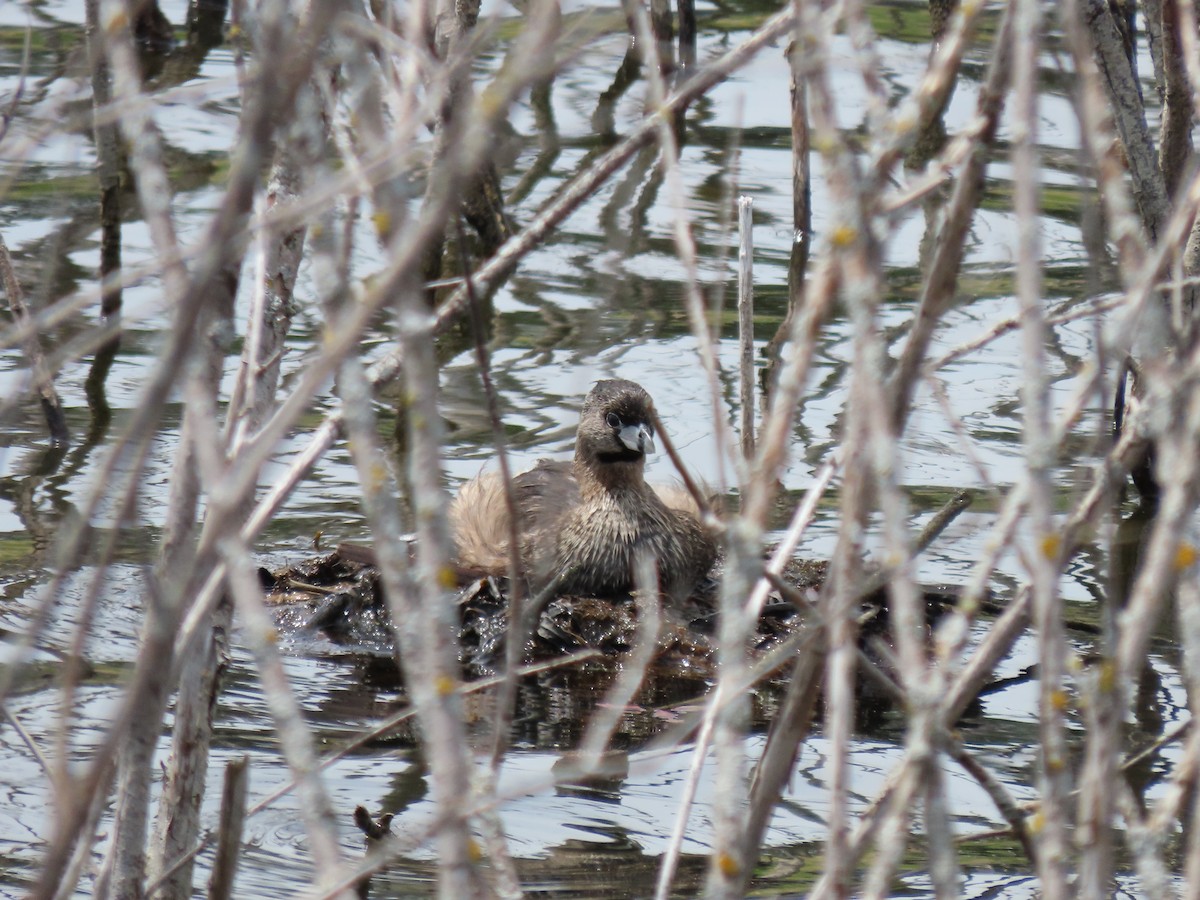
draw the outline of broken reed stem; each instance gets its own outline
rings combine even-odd
[[[92,89],[93,125],[100,193],[99,199],[101,235],[100,249],[101,313],[106,319],[118,315],[121,309],[122,293],[119,278],[121,270],[121,195],[120,172],[123,159],[116,121],[102,119],[96,112],[108,106],[112,99],[110,67],[100,34],[98,0],[85,0],[86,37]]]
[[[753,198],[742,196],[737,199],[739,244],[738,259],[738,316],[740,393],[739,397],[741,446],[743,457],[747,460],[753,459],[755,447],[754,425],[755,421],[754,320],[753,259]]]
[[[61,402],[50,376],[38,337],[30,332],[23,344],[24,353],[31,372],[30,380],[39,397],[53,447],[65,447],[70,443],[70,436]],[[11,257],[2,235],[0,235],[0,282],[4,288],[11,314],[18,324],[28,321],[29,315],[22,290],[14,269]]]
[[[763,393],[764,409],[773,390],[777,376],[774,370],[780,365],[780,354],[791,329],[793,320],[800,315],[812,236],[810,141],[807,107],[807,90],[799,46],[793,37],[786,52],[790,74],[789,94],[790,106],[792,217],[792,244],[789,252],[787,313],[764,351],[769,369],[769,381]]]
[[[226,766],[219,819],[217,847],[207,894],[208,900],[227,900],[233,896],[233,884],[242,848],[242,837],[246,811],[248,784],[249,756],[244,756],[230,761]]]
[[[55,770],[49,759],[45,755],[35,739],[24,726],[18,716],[6,705],[0,708],[0,712],[14,729],[19,737],[35,760],[48,780],[54,777]]]
[[[1094,168],[1100,200],[1105,213],[1108,236],[1117,251],[1119,276],[1128,290],[1144,262],[1150,244],[1138,216],[1127,178],[1127,169],[1112,128],[1112,119],[1093,49],[1093,34],[1083,21],[1082,0],[1065,0],[1062,18],[1064,35],[1076,72],[1076,101],[1073,105],[1080,122],[1081,149]]]
[[[1152,244],[1161,236],[1161,225],[1171,209],[1142,106],[1140,91],[1112,11],[1103,0],[1077,0],[1098,69],[1107,89],[1108,107],[1123,147],[1131,178],[1134,198],[1143,226]]]

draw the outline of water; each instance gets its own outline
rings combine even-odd
[[[642,156],[581,207],[525,261],[497,296],[493,363],[515,466],[569,455],[581,397],[598,377],[636,379],[652,393],[677,446],[694,472],[714,485],[730,481],[712,437],[712,412],[682,306],[682,272],[670,236],[673,217],[649,156]],[[80,2],[0,6],[0,97],[11,96],[20,81],[24,28],[32,26],[34,43],[22,99],[0,154],[0,226],[34,305],[93,287],[99,256],[92,145],[84,130],[42,129],[87,96]],[[686,747],[663,752],[631,741],[630,773],[617,790],[607,794],[555,791],[551,774],[560,741],[551,727],[545,739],[518,743],[501,774],[504,823],[527,884],[565,895],[644,896],[667,841],[690,758]],[[733,190],[753,198],[758,344],[766,344],[785,311],[791,216],[787,67],[781,47],[770,48],[691,110],[681,160],[704,286],[732,297],[733,249],[724,206]],[[1002,488],[1022,473],[1019,337],[1010,332],[939,371],[954,415],[973,445],[971,460],[931,391],[918,395],[898,476],[918,517],[931,513],[958,489],[980,485],[979,466]],[[8,659],[38,600],[52,539],[92,485],[102,445],[75,444],[62,458],[47,453],[40,410],[26,401],[8,413],[0,442],[0,659]],[[77,768],[100,739],[136,650],[145,568],[155,557],[182,407],[175,397],[155,441],[135,520],[123,528],[119,561],[105,582],[87,654],[91,669],[73,707],[68,763]],[[208,53],[198,71],[155,115],[173,155],[176,222],[184,242],[196,239],[222,193],[218,163],[233,140],[238,102],[232,52],[225,46]],[[521,223],[596,150],[592,115],[625,50],[624,36],[597,39],[554,83],[551,102],[558,154],[544,156],[540,120],[526,98],[515,108],[502,176],[511,191],[538,161],[549,164],[509,211]],[[402,701],[387,661],[298,638],[284,644],[289,675],[322,750],[328,752],[396,710]],[[1067,304],[1116,285],[1112,271],[1090,272],[1077,214],[1085,191],[1075,163],[1076,121],[1059,79],[1045,78],[1039,106],[1044,179],[1066,199],[1041,217],[1047,300]],[[988,171],[988,201],[975,222],[960,285],[962,301],[937,332],[933,357],[986,334],[995,322],[1014,314],[1015,229],[1008,161],[1000,155]],[[325,770],[347,856],[361,852],[348,812],[357,804],[397,812],[396,831],[415,835],[430,816],[423,761],[403,735],[374,741]],[[317,530],[327,543],[368,537],[357,476],[345,446],[338,445],[294,494],[257,546],[264,565],[284,565],[308,556]],[[965,725],[964,738],[1019,801],[1031,800],[1037,741],[1037,682],[1023,675],[1036,656],[1027,637],[996,673],[1006,681]],[[52,823],[48,778],[13,728],[2,727],[0,742],[0,892],[17,896],[32,876]],[[216,785],[225,762],[249,754],[251,804],[287,780],[251,658],[235,634],[234,657],[221,707],[209,782]],[[782,484],[794,496],[838,443],[846,394],[850,331],[839,311],[825,329]],[[801,893],[815,875],[827,808],[824,737],[809,740],[767,838],[772,860],[795,870],[777,889]],[[295,801],[287,795],[250,819],[237,895],[290,897],[309,883],[308,855]],[[126,334],[107,384],[116,432],[136,406],[170,318],[155,277],[126,290]],[[71,579],[9,711],[49,753],[58,724],[57,654],[68,646],[89,570]],[[441,380],[446,474],[451,486],[471,477],[492,454],[473,354],[465,350],[447,362]],[[871,5],[885,83],[896,101],[911,90],[925,63],[924,3],[900,1]],[[908,327],[918,291],[925,217],[915,208],[901,219],[886,246],[888,284],[881,322],[898,339]],[[923,582],[962,584],[988,538],[996,506],[986,498],[957,520],[919,564]],[[983,846],[966,872],[963,896],[1033,894],[1021,855],[1004,843]],[[900,754],[900,726],[894,720],[857,739],[853,758],[855,813],[866,807]],[[1058,328],[1047,347],[1055,405],[1065,405],[1081,362],[1094,356],[1095,333],[1085,321]],[[714,58],[765,14],[749,2],[728,7],[701,3],[700,60]],[[955,765],[947,764],[950,805],[960,834],[979,834],[1004,825],[988,798]],[[1075,457],[1062,460],[1056,478],[1064,502],[1075,494],[1104,422],[1106,399],[1098,395],[1076,428]],[[868,104],[848,42],[840,36],[831,48],[841,127],[861,125]],[[297,289],[301,304],[284,364],[286,391],[314,348],[321,322],[307,268]],[[1061,583],[1072,609],[1094,619],[1105,561],[1094,547],[1080,555]],[[430,851],[418,847],[376,885],[381,896],[421,895],[431,890]],[[1174,653],[1167,643],[1152,656],[1160,712],[1171,722],[1188,718]],[[91,422],[83,388],[88,363],[67,362],[56,381],[74,435],[86,435]],[[945,119],[952,132],[971,120],[988,50],[973,49]],[[709,849],[712,780],[703,778],[683,849],[701,855]],[[835,507],[827,503],[801,549],[803,557],[828,556],[836,534]],[[151,260],[150,235],[135,219],[124,224],[124,263],[134,268]],[[0,351],[0,387],[7,396],[22,384],[27,365],[19,351]],[[95,324],[94,305],[44,336],[52,349]],[[615,106],[615,130],[625,134],[641,115],[641,82]],[[993,583],[1000,604],[1025,577],[1019,559],[1007,555]],[[819,160],[814,160],[814,225],[819,238],[831,207]],[[280,445],[263,478],[267,485],[306,442],[303,428]],[[364,276],[383,264],[365,221],[354,266]],[[726,373],[736,370],[735,333],[727,317],[719,350]],[[383,321],[363,349],[370,359],[384,354],[395,336]],[[490,731],[489,707],[481,700],[471,733],[483,751]],[[915,895],[929,889],[918,861],[904,873]],[[679,712],[642,710],[651,731]],[[307,425],[337,405],[330,388]],[[219,791],[209,790],[204,822],[213,822]],[[670,479],[670,463],[661,456],[649,476]],[[175,24],[184,20],[183,2],[162,6]],[[735,381],[727,373],[723,388],[734,418]],[[697,866],[687,864],[679,883],[695,885]],[[719,18],[725,8],[745,17],[740,27]],[[1085,654],[1092,638],[1080,632],[1075,647]],[[763,738],[751,735],[746,747],[756,755]]]

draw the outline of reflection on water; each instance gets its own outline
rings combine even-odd
[[[580,209],[524,263],[497,296],[493,364],[515,466],[570,453],[580,399],[598,377],[636,378],[653,395],[675,443],[695,473],[716,485],[730,480],[712,437],[711,411],[681,304],[681,275],[652,153],[645,153]],[[685,729],[705,680],[654,685],[620,721],[618,748],[628,753],[628,771],[613,790],[556,790],[555,762],[579,740],[580,704],[597,703],[604,690],[592,669],[543,675],[525,685],[501,782],[504,825],[530,890],[601,897],[643,893],[667,841],[690,758],[685,748],[656,749],[655,737]],[[709,95],[688,113],[681,160],[705,288],[714,293],[730,279],[725,203],[734,188],[753,197],[758,344],[767,342],[785,313],[791,218],[787,63],[775,47]],[[952,416],[974,444],[969,458],[932,391],[918,396],[899,474],[916,514],[926,516],[962,487],[1015,481],[1020,463],[1018,336],[1008,333],[939,371]],[[561,77],[517,107],[502,178],[519,221],[640,117],[642,82],[620,82],[626,41],[616,33],[594,43]],[[40,413],[32,402],[8,411],[0,444],[0,659],[6,659],[35,608],[48,547],[94,476],[96,446],[90,442],[47,456]],[[0,222],[24,282],[48,284],[49,300],[87,287],[100,262],[89,134],[61,133],[37,146],[0,202]],[[154,555],[181,409],[174,405],[157,436],[136,519],[121,523],[119,562],[103,584],[87,673],[69,714],[77,723],[67,759],[86,759],[118,695],[140,623],[144,566]],[[217,165],[236,127],[237,95],[232,51],[220,45],[192,57],[193,70],[161,74],[203,89],[201,98],[168,103],[157,115],[174,159],[177,223],[183,240],[194,240],[219,196]],[[329,752],[403,707],[393,661],[298,635],[288,643],[288,671],[322,751]],[[349,813],[356,804],[397,813],[396,832],[420,836],[431,818],[423,761],[404,725],[334,762],[324,775],[339,814],[345,853],[361,850]],[[1007,163],[989,169],[988,202],[975,221],[959,292],[971,300],[949,314],[935,339],[934,358],[974,339],[1012,313],[1014,224]],[[962,725],[964,739],[1019,801],[1033,799],[1037,692],[1032,641],[1024,640],[996,672],[1000,681]],[[1097,274],[1088,270],[1078,216],[1075,122],[1061,80],[1043,80],[1041,131],[1048,182],[1075,204],[1050,208],[1040,222],[1047,255],[1045,290],[1052,303],[1080,300]],[[333,540],[365,537],[359,485],[346,449],[335,448],[264,534],[263,563],[285,565],[309,554],[316,531]],[[0,890],[18,891],[29,879],[49,829],[47,778],[14,728],[0,727]],[[31,138],[36,121],[86,97],[79,62],[82,3],[38,5],[23,107],[8,142]],[[250,754],[251,804],[283,787],[287,778],[249,655],[237,648],[220,709],[211,784],[228,760]],[[793,498],[840,439],[850,336],[845,320],[835,317],[825,330],[783,485]],[[767,838],[775,861],[794,867],[796,893],[812,883],[825,818],[825,742],[819,733],[807,743]],[[292,896],[310,877],[296,802],[287,794],[250,818],[238,896]],[[152,277],[125,290],[125,334],[107,380],[107,404],[117,428],[134,407],[169,320]],[[447,361],[442,379],[447,475],[454,484],[474,475],[492,451],[472,353],[466,349]],[[83,569],[52,608],[51,646],[37,648],[8,710],[47,749],[58,724],[55,655],[68,645],[89,571]],[[915,302],[925,215],[906,212],[887,248],[889,288],[881,323],[897,340],[906,332]],[[921,581],[959,584],[982,551],[995,517],[986,500],[961,517],[921,561]],[[923,2],[878,5],[879,51],[893,97],[906,93],[924,66],[927,49],[908,29]],[[1165,642],[1152,657],[1139,692],[1138,725],[1148,736],[1188,716],[1173,649]],[[887,718],[857,739],[852,762],[857,810],[868,804],[901,751],[897,721]],[[1048,347],[1053,402],[1064,403],[1079,362],[1094,356],[1090,325],[1061,327]],[[1002,827],[1003,821],[973,780],[948,763],[947,776],[956,828],[964,836]],[[962,895],[1024,896],[1028,879],[992,871],[1021,861],[1011,849],[981,846]],[[1073,616],[1096,623],[1104,584],[1101,553],[1086,549],[1062,584]],[[868,103],[847,38],[832,46],[841,125],[854,130]],[[87,361],[65,365],[57,381],[73,433],[105,439],[88,406]],[[21,74],[23,4],[0,9],[0,96],[11,96]],[[414,848],[409,864],[395,866],[375,883],[381,896],[432,892],[428,849]],[[976,50],[946,112],[952,133],[973,117],[984,53]],[[285,392],[318,338],[319,315],[300,309],[285,367]],[[683,849],[701,855],[709,848],[712,780],[703,778]],[[702,3],[698,58],[709,59],[740,34],[705,25],[722,10]],[[833,504],[825,505],[801,552],[823,558],[833,550]],[[124,264],[135,267],[152,256],[147,229],[133,220],[124,225]],[[468,701],[473,736],[485,751],[494,717],[487,693]],[[383,264],[365,219],[354,265],[365,275]],[[20,353],[0,353],[0,384],[10,393],[26,376]],[[1023,576],[1017,559],[1003,559],[994,586],[1000,605]],[[829,204],[818,160],[814,160],[814,228],[825,229]],[[65,319],[48,337],[62,345],[93,323],[88,316]],[[736,371],[732,327],[724,327],[719,350],[726,372]],[[1080,446],[1079,457],[1063,461],[1059,483],[1072,491],[1070,474],[1094,451]],[[378,356],[391,344],[391,324],[383,320],[367,353]],[[1084,414],[1079,433],[1097,434],[1105,411],[1098,406]],[[680,876],[681,891],[698,884],[699,864],[687,863]],[[297,292],[303,305],[313,302],[311,275],[304,269]],[[279,447],[281,467],[304,442],[298,434]],[[1086,657],[1095,632],[1079,629],[1075,648]],[[1136,776],[1148,796],[1156,796],[1155,770]],[[218,791],[209,790],[204,821],[214,820]],[[670,479],[670,464],[660,458],[649,476]],[[613,873],[602,890],[591,882],[600,867]],[[181,3],[163,5],[173,22],[183,22]],[[929,884],[915,874],[906,887],[920,894]],[[117,527],[103,509],[95,525]],[[732,412],[735,386],[723,385]],[[753,756],[763,739],[747,739]]]

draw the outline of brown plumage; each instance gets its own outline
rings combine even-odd
[[[518,514],[521,566],[536,592],[553,585],[556,593],[607,597],[627,593],[633,586],[633,566],[639,552],[649,552],[656,561],[661,587],[675,599],[685,598],[710,569],[716,556],[715,541],[701,526],[694,503],[672,496],[666,501],[644,481],[645,454],[653,451],[653,401],[643,388],[628,380],[599,381],[583,403],[573,463],[542,460],[531,470],[514,478],[513,487]],[[508,571],[509,518],[500,477],[489,472],[464,485],[452,504],[451,512],[460,566],[501,576]]]

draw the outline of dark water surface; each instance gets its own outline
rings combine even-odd
[[[493,363],[515,464],[569,455],[581,397],[598,377],[637,379],[651,392],[685,461],[713,485],[723,481],[706,391],[681,302],[682,271],[670,235],[672,216],[650,154],[643,154],[527,258],[498,295]],[[0,149],[0,226],[34,304],[93,286],[99,258],[92,142],[87,134],[45,127],[89,97],[79,0],[0,5],[0,97],[10,96],[19,78],[26,26],[33,26],[33,48],[22,102]],[[690,748],[632,753],[628,778],[612,793],[565,793],[549,788],[571,685],[546,679],[539,716],[502,770],[503,822],[528,884],[562,896],[635,896],[651,892],[657,858],[667,844],[690,760]],[[781,46],[770,49],[689,111],[682,163],[705,285],[732,284],[734,250],[723,209],[733,189],[754,199],[757,338],[765,344],[784,313],[792,232],[787,67]],[[1018,335],[998,338],[939,372],[977,460],[969,459],[931,392],[921,394],[909,428],[900,478],[916,514],[924,518],[961,488],[980,486],[979,463],[996,486],[1010,485],[1022,472]],[[50,539],[91,483],[101,447],[76,444],[61,458],[47,454],[41,411],[30,401],[8,413],[0,446],[0,665],[38,598]],[[144,568],[155,556],[180,411],[176,402],[156,438],[137,518],[106,581],[88,656],[93,668],[73,710],[71,758],[85,759],[106,724],[137,644]],[[515,110],[503,169],[504,187],[521,194],[510,210],[520,222],[597,151],[593,112],[625,52],[626,37],[616,32],[597,41],[553,83],[551,108],[556,150],[549,151],[547,118],[524,100]],[[195,238],[221,196],[222,163],[236,127],[238,106],[232,52],[225,45],[208,53],[196,76],[155,114],[172,154],[176,219],[183,241]],[[1089,267],[1079,225],[1085,181],[1075,170],[1076,122],[1053,58],[1046,58],[1039,122],[1048,197],[1042,227],[1046,297],[1052,306],[1082,300],[1116,280]],[[324,751],[369,728],[402,704],[388,661],[347,652],[319,639],[298,638],[287,645],[287,671]],[[1015,235],[1009,163],[1001,154],[990,168],[986,204],[975,220],[960,288],[964,301],[937,333],[934,356],[982,335],[1013,314]],[[400,834],[430,821],[423,760],[399,737],[372,743],[331,767],[323,777],[340,813],[345,853],[358,854],[361,840],[347,813],[357,804],[393,811]],[[357,476],[344,446],[336,447],[294,495],[259,543],[262,562],[275,567],[308,556],[315,531],[331,541],[368,538]],[[1037,741],[1037,682],[1023,675],[1036,657],[1027,638],[997,674],[1012,681],[988,695],[962,734],[1019,801],[1032,800]],[[48,780],[13,728],[0,727],[0,893],[17,896],[35,868],[52,820]],[[251,755],[251,804],[288,779],[250,656],[235,640],[235,658],[221,706],[211,784],[229,758]],[[818,732],[807,744],[768,837],[784,894],[802,893],[818,866],[826,809],[824,737]],[[783,486],[799,493],[838,442],[851,337],[840,313],[826,326]],[[309,885],[308,853],[295,801],[288,795],[250,819],[237,896],[290,898]],[[473,356],[465,350],[446,364],[442,379],[446,470],[453,485],[474,474],[493,453]],[[169,320],[155,279],[126,290],[126,334],[107,384],[116,430],[135,406]],[[54,625],[9,710],[48,749],[58,726],[55,652],[66,647],[89,572],[81,571],[54,610]],[[897,100],[911,89],[928,53],[923,2],[871,3],[886,83]],[[920,580],[961,585],[988,537],[996,503],[985,494],[920,561]],[[926,221],[914,208],[887,245],[888,289],[882,323],[899,339],[915,304]],[[964,849],[964,896],[1034,896],[1034,888],[1011,841],[983,841]],[[853,758],[856,809],[869,804],[902,751],[898,717],[858,737]],[[713,58],[773,11],[761,3],[701,4],[700,59]],[[1095,355],[1092,323],[1058,327],[1047,347],[1056,403],[1065,404],[1080,364]],[[974,781],[952,765],[947,771],[956,828],[964,836],[1004,827],[1000,816]],[[1063,502],[1078,494],[1104,420],[1104,399],[1097,396],[1056,476]],[[833,45],[840,125],[850,131],[862,125],[867,101],[848,40]],[[1093,620],[1105,563],[1098,549],[1078,555],[1061,588],[1074,613]],[[317,340],[320,318],[306,270],[285,370],[294,379]],[[1168,723],[1188,716],[1169,643],[1151,660],[1158,680],[1149,692]],[[379,896],[423,895],[432,883],[429,852],[419,849],[378,883]],[[57,382],[74,435],[87,435],[86,362],[65,366]],[[972,118],[986,51],[976,49],[946,115],[951,132]],[[687,832],[684,853],[704,854],[710,839],[711,778],[704,778]],[[800,553],[823,558],[833,547],[833,505],[826,502]],[[124,263],[134,267],[153,258],[144,224],[129,220],[124,227]],[[18,351],[0,352],[0,392],[7,396],[23,386],[26,362]],[[623,135],[641,115],[642,82],[615,105],[615,130]],[[1012,553],[1002,561],[993,586],[1001,604],[1025,575]],[[382,265],[366,220],[355,265],[364,277]],[[830,207],[818,160],[814,158],[814,227],[820,235]],[[59,345],[97,320],[94,306],[46,336]],[[365,353],[377,357],[392,344],[391,326],[382,321]],[[719,348],[727,372],[736,372],[736,341],[731,324]],[[903,880],[915,896],[928,887],[918,859]],[[277,454],[279,472],[307,439],[299,432]],[[490,730],[485,700],[476,720],[482,750]],[[173,23],[183,23],[185,4],[171,1],[162,7]],[[670,463],[660,455],[649,474],[670,480]],[[205,822],[213,822],[219,791],[210,791]],[[101,510],[96,526],[111,527],[111,511]],[[726,384],[732,415],[736,385]]]

